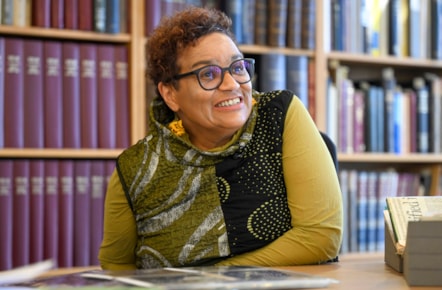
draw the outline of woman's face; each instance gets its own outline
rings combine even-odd
[[[205,150],[224,145],[232,138],[233,134],[245,124],[251,112],[252,106],[252,89],[251,82],[240,84],[226,71],[221,85],[213,90],[205,90],[200,85],[196,75],[187,76],[178,80],[178,90],[169,85],[163,90],[164,86],[160,83],[159,88],[162,95],[169,107],[178,114],[192,143],[199,148]],[[217,65],[223,68],[229,67],[232,62],[243,57],[234,42],[227,36],[221,33],[212,33],[199,39],[195,46],[186,47],[179,56],[177,61],[180,68],[180,74],[186,73],[208,65]]]

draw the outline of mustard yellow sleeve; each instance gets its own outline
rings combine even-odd
[[[290,211],[292,228],[282,236],[263,248],[230,258],[218,264],[223,265],[254,265],[275,266],[313,264],[324,262],[337,256],[340,246],[342,235],[342,222],[343,214],[340,188],[337,174],[328,150],[316,126],[304,106],[298,98],[294,97],[288,110],[283,137],[283,167]]]
[[[109,181],[105,199],[103,237],[99,252],[99,258],[100,264],[103,269],[116,270],[135,269],[135,255],[134,253],[137,240],[136,226],[133,214],[130,208],[119,179],[118,174],[114,171]]]

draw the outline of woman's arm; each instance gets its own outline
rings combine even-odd
[[[335,167],[328,150],[315,124],[299,99],[294,97],[288,111],[283,134],[283,166],[285,182],[287,189],[289,207],[292,218],[291,223],[292,229],[270,244],[260,249],[228,259],[219,264],[225,265],[240,264],[272,266],[285,265],[315,264],[324,262],[337,256],[342,238],[342,209],[341,192]]]
[[[114,171],[109,181],[105,199],[103,234],[103,239],[99,253],[99,260],[102,268],[112,270],[135,269],[135,255],[134,253],[137,240],[136,226],[133,214],[129,206],[124,192],[117,173]]]

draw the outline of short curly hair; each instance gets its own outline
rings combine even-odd
[[[194,7],[190,7],[170,17],[164,17],[161,21],[159,25],[148,38],[146,49],[147,61],[147,74],[153,82],[156,87],[159,82],[169,83],[173,83],[173,76],[179,73],[180,68],[178,67],[177,60],[178,55],[182,50],[190,45],[194,45],[199,38],[214,32],[218,32],[223,33],[228,36],[235,42],[235,38],[231,30],[232,21],[226,14],[219,10],[210,8]]]

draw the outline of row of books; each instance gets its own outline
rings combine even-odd
[[[398,172],[392,169],[388,170],[375,171],[366,170],[343,169],[339,171],[339,178],[341,187],[344,211],[344,216],[343,239],[341,253],[352,252],[368,252],[383,251],[385,237],[384,212],[387,197],[408,196],[418,196],[427,195],[429,191],[429,185],[431,181],[427,174],[423,173]]]
[[[254,58],[255,58],[255,77],[253,82],[253,86],[256,90],[264,92],[268,91],[285,89],[289,89],[301,99],[306,108],[309,108],[309,99],[313,98],[309,94],[309,85],[313,78],[312,77],[310,71],[313,65],[313,61],[306,56],[287,55],[275,53],[268,53],[270,54],[254,55],[247,55]]]
[[[126,148],[129,144],[130,127],[129,122],[128,57],[127,47],[123,45],[84,43],[8,37],[0,37],[0,60],[4,60],[4,67],[0,67],[0,147],[17,148]]]
[[[442,121],[440,117],[442,105],[441,77],[432,73],[427,73],[414,77],[410,83],[399,83],[396,79],[392,68],[384,68],[382,79],[378,82],[370,82],[366,81],[354,82],[348,78],[349,67],[341,66],[336,69],[334,79],[329,82],[327,93],[327,107],[328,125],[327,132],[337,145],[338,151],[343,153],[366,152],[382,152],[402,154],[407,153],[442,153]]]
[[[98,265],[97,256],[102,237],[104,199],[109,178],[115,166],[113,160],[61,160],[49,159],[45,160],[35,159],[0,159],[0,270],[5,270],[48,259],[54,259],[59,267]]]
[[[184,0],[180,1],[166,0],[154,0],[147,2],[146,9],[146,33],[149,34],[159,22],[161,17],[170,15],[191,5],[209,7],[219,9],[225,12],[232,20],[232,29],[236,39],[239,44],[247,44],[266,45],[278,47],[288,47],[296,49],[315,49],[316,0],[278,0],[274,1],[260,0],[234,0],[230,1],[210,0],[206,1],[202,0]]]
[[[2,0],[0,8],[0,24],[10,26],[16,26],[20,27],[29,26],[63,29],[90,31],[115,34],[128,32],[128,10],[129,0],[80,0],[76,1],[68,0]]]
[[[332,35],[326,45],[333,50],[355,53],[363,53],[376,56],[383,55],[429,59],[442,59],[442,0],[365,0],[361,1],[345,0],[335,0],[331,1],[324,1],[325,6],[326,26],[325,34]]]

